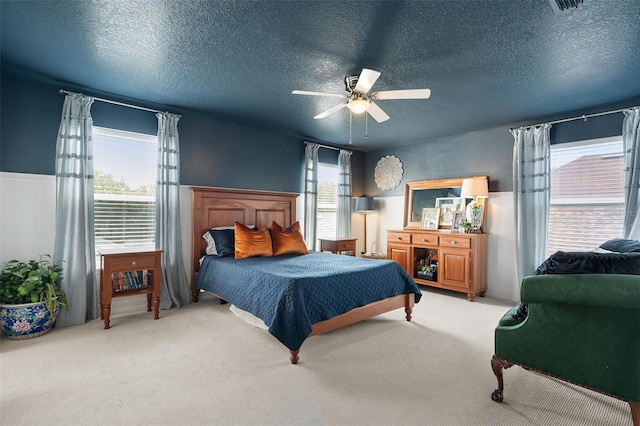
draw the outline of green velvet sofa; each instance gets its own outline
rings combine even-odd
[[[500,403],[503,399],[503,369],[516,365],[552,376],[629,402],[634,425],[640,426],[640,276],[616,274],[573,274],[569,275],[534,275],[524,278],[521,284],[521,301],[529,307],[525,319],[517,318],[518,305],[506,313],[495,330],[495,352],[491,364],[498,381],[498,388],[492,393],[492,399]]]

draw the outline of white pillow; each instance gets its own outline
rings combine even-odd
[[[597,247],[598,248],[594,248],[592,251],[596,253],[615,253],[615,252]]]

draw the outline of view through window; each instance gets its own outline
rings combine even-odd
[[[146,247],[153,248],[155,244],[155,200],[157,157],[157,136],[122,131],[98,127],[93,127],[94,155],[94,188],[96,253],[101,250],[128,247]]]
[[[551,187],[548,250],[549,255],[557,251],[590,251],[611,238],[622,237],[625,207],[624,200],[624,161],[621,137],[616,137],[561,144],[551,145]]]
[[[338,166],[325,163],[318,163],[318,190],[317,213],[317,220],[316,235],[318,239],[331,239],[336,237],[337,211],[337,195],[338,173]]]

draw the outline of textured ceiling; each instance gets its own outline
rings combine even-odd
[[[433,94],[429,100],[384,100],[377,103],[391,118],[382,124],[368,119],[368,136],[365,140],[365,119],[353,116],[353,148],[371,150],[465,132],[527,121],[640,97],[640,0],[586,0],[577,8],[556,15],[547,0],[435,0],[415,2],[357,1],[174,1],[170,0],[120,1],[1,1],[1,71],[59,83],[61,87],[80,87],[91,93],[130,99],[146,105],[201,113],[220,119],[334,144],[346,144],[349,139],[349,116],[347,108],[318,121],[312,117],[342,101],[338,99],[291,95],[293,89],[344,93],[344,75],[358,74],[364,66],[382,72],[373,90],[430,88]]]

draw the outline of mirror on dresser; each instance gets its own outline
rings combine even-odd
[[[405,184],[404,211],[404,229],[421,229],[422,208],[436,207],[436,198],[443,198],[460,197],[461,193],[462,183],[464,177],[433,180],[428,180],[409,182]],[[474,176],[477,177],[488,179],[488,176]],[[466,204],[472,201],[470,198],[465,200]],[[482,229],[484,229],[484,217],[483,222]],[[479,200],[484,205],[484,200]]]

